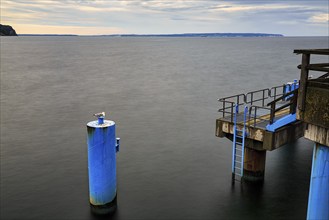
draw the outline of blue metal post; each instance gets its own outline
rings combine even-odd
[[[310,184],[308,205],[307,218],[308,220],[319,219],[329,219],[329,146],[323,146],[319,144],[315,143],[313,152],[312,169]]]
[[[119,148],[119,141],[116,137],[115,130],[115,122],[108,120],[104,120],[105,114],[104,112],[96,114],[95,115],[99,120],[89,122],[87,125],[88,139],[87,137],[88,149],[88,160],[89,182],[89,198],[92,211],[98,214],[108,214],[114,212],[117,206],[116,199],[117,192],[116,173],[116,153]]]
[[[236,104],[235,107],[234,118],[233,135],[233,139],[232,156],[232,179],[234,179],[235,171],[234,172],[235,168],[234,169],[235,165],[235,154],[236,154],[235,150],[236,142],[236,138],[235,138],[237,134],[236,135],[237,126],[236,128],[237,120],[237,116],[239,109],[239,105]]]

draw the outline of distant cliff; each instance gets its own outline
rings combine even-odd
[[[12,27],[8,25],[4,25],[0,24],[0,36],[17,36],[16,32]]]
[[[283,35],[281,34],[276,34],[258,33],[185,33],[181,34],[131,34],[111,35],[104,35],[102,36],[107,36],[126,37],[283,37]]]

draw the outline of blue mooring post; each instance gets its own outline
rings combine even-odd
[[[310,220],[317,219],[315,220],[325,219],[329,219],[329,146],[323,146],[319,144],[315,143],[313,153],[312,168],[310,186],[309,193],[308,208],[307,215],[307,219]]]
[[[115,122],[108,120],[104,120],[105,116],[105,112],[94,114],[98,120],[89,122],[87,125],[88,138],[87,136],[88,152],[88,160],[89,182],[89,198],[92,212],[96,214],[111,214],[116,210],[117,204],[116,198],[117,194],[116,171],[116,154],[119,150],[119,138],[116,138],[115,127]]]

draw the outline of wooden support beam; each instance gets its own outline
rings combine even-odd
[[[329,72],[325,74],[317,78],[321,79],[325,78],[329,76]]]
[[[327,67],[325,67],[315,66],[311,64],[307,66],[307,69],[310,70],[324,72],[328,72],[329,70],[329,68]]]
[[[300,54],[309,54],[324,55],[329,55],[329,49],[298,49],[293,51],[295,52],[293,53]]]
[[[304,134],[304,137],[314,142],[319,143],[323,145],[329,146],[329,128],[326,128],[311,124],[308,124]]]
[[[303,54],[302,57],[301,72],[299,88],[298,104],[298,108],[300,111],[304,111],[305,105],[306,90],[306,86],[308,78],[309,71],[307,68],[310,62],[310,54]]]
[[[308,69],[309,68],[312,67],[310,68],[315,67],[329,67],[329,63],[315,63],[317,64],[312,64],[308,65]],[[297,68],[300,69],[301,69],[301,65],[298,65]]]

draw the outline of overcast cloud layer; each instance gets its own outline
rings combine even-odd
[[[147,34],[186,33],[243,32],[274,33],[283,34],[287,36],[328,36],[329,4],[328,0],[317,1],[313,0],[303,1],[298,0],[290,1],[271,0],[261,1],[224,1],[214,0],[210,1],[192,0],[131,0],[127,1],[111,0],[1,0],[1,23],[12,25],[19,34],[31,33],[40,34],[92,34]]]

